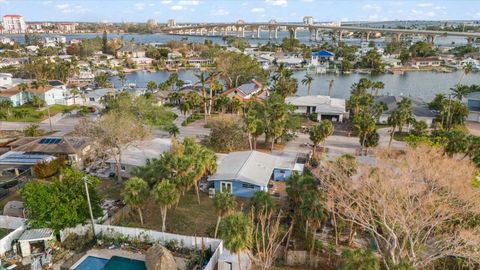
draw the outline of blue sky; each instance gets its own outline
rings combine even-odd
[[[480,20],[480,0],[401,0],[397,1],[361,0],[224,0],[113,0],[0,0],[0,14],[19,14],[24,16],[27,21],[84,21],[99,22],[103,21],[114,22],[144,22],[148,19],[153,18],[160,22],[173,18],[180,22],[224,22],[242,19],[246,21],[267,21],[271,19],[290,22],[301,21],[303,16],[309,15],[314,17],[316,21],[358,21],[403,20],[444,20],[448,19],[467,20]]]

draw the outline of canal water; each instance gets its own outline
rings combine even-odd
[[[314,80],[311,87],[311,95],[328,95],[329,80],[334,80],[334,84],[332,88],[332,96],[339,98],[348,98],[350,93],[350,86],[361,78],[365,77],[377,81],[382,81],[385,85],[385,89],[379,90],[379,94],[401,95],[417,97],[429,102],[437,93],[448,93],[449,89],[455,86],[463,76],[463,71],[459,71],[451,73],[421,72],[408,72],[403,75],[388,74],[376,75],[351,74],[347,75],[323,74],[314,75]],[[164,71],[154,72],[139,71],[139,72],[130,73],[126,75],[127,83],[134,83],[138,87],[146,87],[147,82],[152,80],[158,83],[165,81],[168,77],[169,73]],[[178,73],[180,79],[194,82],[198,81],[195,76],[200,71],[188,70],[180,70]],[[463,77],[462,84],[480,84],[480,73],[471,73]],[[293,76],[298,79],[299,84],[298,95],[307,95],[307,87],[300,83],[306,71],[296,71]],[[110,78],[116,87],[121,86],[117,77]]]
[[[203,43],[207,39],[219,44],[223,44],[222,37],[196,36],[188,36],[172,35],[160,33],[152,34],[116,34],[108,33],[108,39],[121,38],[126,41],[133,40],[140,43],[165,43],[171,40],[185,41],[184,38],[188,38],[187,42]],[[284,38],[288,36],[288,31],[278,31],[278,40],[268,40],[268,30],[261,33],[261,39],[251,38],[251,32],[245,32],[245,38],[247,38],[251,44],[265,44],[270,41],[279,43]],[[467,42],[466,38],[460,37],[449,37],[437,36],[435,42],[436,45],[447,46],[452,46],[465,45]],[[68,43],[71,39],[93,38],[99,36],[101,38],[102,34],[91,33],[87,34],[65,34]],[[309,32],[300,30],[297,33],[297,37],[302,43],[311,44],[316,42],[309,42]],[[357,38],[345,38],[342,40],[348,44],[360,44],[361,40]],[[25,43],[24,35],[9,35],[9,37],[20,43]],[[370,39],[379,44],[383,44],[385,39]],[[324,41],[330,41],[330,37],[323,37]],[[230,32],[229,35],[235,35],[235,32]],[[52,36],[50,33],[43,36]]]

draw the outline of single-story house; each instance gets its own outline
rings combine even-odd
[[[235,88],[230,89],[223,92],[229,99],[236,98],[242,101],[247,101],[251,100],[256,97],[260,98],[267,95],[268,89],[268,88],[259,82],[253,79],[250,83],[246,83],[239,86]]]
[[[437,67],[441,65],[442,64],[442,60],[440,58],[436,57],[415,57],[409,61],[409,64],[413,67],[419,68],[422,67]]]
[[[392,112],[398,108],[398,103],[404,98],[410,99],[412,103],[412,112],[414,117],[416,121],[422,121],[426,122],[428,126],[431,126],[436,116],[436,114],[428,108],[428,106],[425,102],[420,99],[416,98],[399,96],[375,96],[374,98],[375,102],[385,104],[386,109],[380,116],[379,123],[383,124],[387,123],[390,116]]]
[[[90,142],[86,138],[80,137],[64,136],[62,137],[50,136],[40,137],[20,146],[16,147],[11,151],[3,155],[6,155],[12,152],[20,152],[24,155],[27,155],[34,158],[37,155],[46,155],[64,158],[66,162],[76,166],[82,168],[84,159],[90,153],[91,147]],[[10,143],[6,146],[9,147]],[[15,142],[11,143],[15,145]]]
[[[333,98],[328,96],[318,95],[316,96],[293,96],[285,98],[285,102],[292,105],[296,107],[295,112],[300,114],[304,114],[317,113],[317,119],[320,121],[326,119],[331,120],[335,122],[337,121],[341,122],[347,115],[345,99]]]
[[[54,160],[55,158],[54,156],[47,154],[35,153],[31,153],[16,151],[10,151],[0,156],[0,172],[5,169],[9,170],[13,169],[18,177],[20,171],[25,171],[29,169],[39,162],[49,162]]]
[[[473,92],[475,93],[470,93],[465,99],[466,104],[469,111],[469,113],[467,119],[468,121],[479,122],[480,122],[480,92]]]
[[[146,164],[147,159],[157,159],[165,152],[169,151],[171,147],[171,139],[163,138],[155,138],[151,140],[138,142],[134,144],[128,146],[122,150],[121,159],[121,176],[125,178],[131,177],[131,174],[135,168],[143,166]],[[116,173],[116,164],[114,159],[111,158],[106,161],[110,169],[109,169],[111,173]]]
[[[313,52],[311,54],[311,65],[317,65],[334,60],[335,54],[329,51],[325,50],[319,50],[321,51]]]
[[[208,181],[213,183],[216,192],[231,192],[234,196],[250,198],[258,191],[268,191],[268,185],[270,180],[279,181],[287,180],[294,170],[303,173],[303,165],[296,163],[297,156],[292,154],[278,155],[271,154],[255,151],[242,151],[238,152],[232,152],[226,155],[218,155],[218,168],[216,173],[208,178]]]
[[[85,95],[85,104],[83,105],[90,106],[103,107],[103,106],[102,102],[110,97],[112,97],[116,94],[116,89],[112,88],[102,88],[91,91],[88,91]]]

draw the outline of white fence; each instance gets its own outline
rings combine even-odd
[[[8,229],[12,229],[14,230],[0,240],[0,255],[4,255],[8,251],[12,250],[12,241],[17,240],[22,234],[26,230],[25,223],[25,219],[22,218],[0,215],[0,228]]]
[[[205,237],[198,237],[181,235],[161,232],[152,230],[148,230],[136,228],[124,227],[107,225],[95,224],[95,231],[96,235],[102,235],[111,237],[120,236],[120,235],[132,239],[137,238],[144,239],[149,242],[157,242],[163,245],[168,242],[175,241],[181,246],[192,249],[200,249],[203,247],[211,249],[213,251],[213,255],[204,270],[211,270],[215,269],[219,258],[223,250],[223,245],[222,240]],[[60,232],[61,241],[65,240],[70,234],[85,235],[91,230],[91,225],[80,225],[74,228],[66,229]]]

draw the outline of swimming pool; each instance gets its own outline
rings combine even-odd
[[[122,257],[116,256],[111,257],[110,259],[106,259],[92,256],[87,256],[74,270],[121,270],[125,269],[132,270],[146,270],[145,262],[138,260],[130,259]]]

